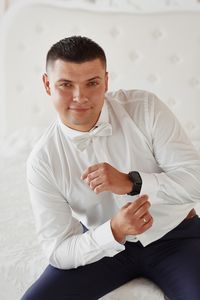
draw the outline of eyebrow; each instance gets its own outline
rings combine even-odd
[[[96,76],[87,80],[85,81],[91,81],[97,79],[103,79],[99,76]]]
[[[85,81],[88,82],[92,81],[96,79],[101,79],[99,80],[103,79],[99,76],[96,76],[91,78]],[[63,78],[60,79],[56,82],[63,82],[72,83],[73,81],[66,79],[61,79]]]

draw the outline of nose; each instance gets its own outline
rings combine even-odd
[[[78,87],[74,89],[73,96],[73,101],[76,102],[80,103],[84,103],[88,101],[88,99],[84,94],[82,90],[81,91],[80,87]]]

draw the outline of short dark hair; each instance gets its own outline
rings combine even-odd
[[[46,61],[46,71],[48,67],[48,66],[58,59],[65,61],[77,63],[81,63],[99,58],[101,61],[103,65],[106,69],[106,58],[104,50],[95,42],[89,38],[80,36],[72,36],[63,39],[53,45],[49,50],[47,54]]]

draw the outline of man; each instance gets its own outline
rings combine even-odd
[[[103,49],[93,41],[85,37],[73,36],[62,40],[52,46],[47,55],[46,72],[43,77],[44,86],[58,114],[58,118],[46,131],[30,155],[27,166],[27,175],[30,193],[39,239],[50,264],[41,276],[25,294],[23,300],[84,300],[97,299],[114,289],[134,278],[141,276],[148,278],[157,284],[171,300],[200,300],[200,222],[194,208],[200,199],[200,158],[172,113],[156,96],[148,92],[135,90],[129,91],[120,90],[113,93],[106,93],[108,88],[108,74],[106,70],[106,59]]]

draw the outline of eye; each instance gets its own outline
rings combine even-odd
[[[99,82],[97,81],[89,81],[87,84],[88,87],[92,87],[100,85],[99,84]]]
[[[64,82],[59,85],[62,87],[67,88],[71,88],[73,86],[72,83],[68,82]]]

